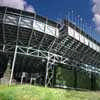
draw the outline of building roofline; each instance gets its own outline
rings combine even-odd
[[[64,23],[65,25],[69,25],[71,27],[84,36],[88,39],[100,46],[100,43],[98,42],[85,32],[75,25],[69,21],[65,19],[64,18]]]

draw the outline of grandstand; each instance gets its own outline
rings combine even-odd
[[[25,81],[24,77],[25,79],[26,75],[28,78],[26,81],[32,83],[32,81],[39,83],[39,81],[42,85],[49,86],[57,86],[54,84],[55,74],[55,68],[60,64],[64,65],[67,70],[68,68],[74,71],[74,78],[75,82],[74,87],[77,88],[77,72],[83,69],[86,73],[90,73],[91,77],[91,84],[90,88],[95,90],[96,80],[96,75],[100,76],[100,68],[99,70],[100,64],[100,43],[98,42],[77,26],[71,22],[67,19],[63,20],[60,24],[45,17],[35,14],[37,13],[32,13],[12,8],[6,7],[0,7],[0,77],[3,77],[3,75],[7,67],[7,63],[11,62],[10,63],[11,67],[11,74],[9,82],[10,86],[14,78],[17,81]]]

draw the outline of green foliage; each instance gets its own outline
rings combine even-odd
[[[60,67],[57,67],[56,72],[56,84],[61,85],[66,85],[70,87],[74,85],[74,78],[73,71],[69,71],[64,68]]]
[[[4,86],[0,86],[0,100],[100,100],[100,92],[83,91],[68,90],[60,89],[55,88],[57,89],[55,89],[42,87],[27,85],[19,85],[15,86],[10,86],[12,87]]]
[[[100,90],[100,76],[98,76],[100,75],[96,76],[96,89],[99,90]]]
[[[83,70],[81,72],[80,70],[77,74],[77,86],[78,88],[91,89],[91,79],[90,74]]]
[[[74,87],[75,83],[76,82],[77,82],[76,85],[77,83],[77,88],[90,89],[91,89],[91,83],[92,85],[91,80],[91,73],[89,73],[83,70],[77,71],[77,78],[75,82],[75,77],[74,70],[68,70],[65,68],[69,66],[62,67],[64,66],[62,65],[58,65],[56,68],[56,72],[55,76],[56,74],[55,81],[56,79],[55,84],[58,85],[64,85],[70,87]],[[100,90],[100,75],[98,76],[94,76],[96,77],[96,81],[95,88],[99,90]]]

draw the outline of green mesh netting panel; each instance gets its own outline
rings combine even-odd
[[[100,75],[97,75],[96,78],[96,90],[100,90]]]
[[[77,87],[79,88],[90,89],[91,87],[91,74],[90,74],[83,70],[82,70],[78,72],[77,73]]]
[[[56,85],[62,85],[66,86],[71,87],[74,85],[74,75],[72,70],[68,70],[64,68],[60,67],[57,67],[56,70]]]

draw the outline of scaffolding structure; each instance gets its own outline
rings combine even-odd
[[[76,68],[80,67],[80,69],[93,73],[100,74],[100,44],[88,35],[82,30],[74,24],[69,21],[68,19],[64,20],[62,24],[59,24],[46,18],[36,14],[23,11],[16,9],[5,7],[0,7],[0,52],[8,54],[11,56],[13,56],[12,68],[10,80],[9,84],[11,85],[13,76],[16,59],[17,54],[41,58],[41,59],[45,59],[47,60],[46,69],[45,82],[45,86],[51,86],[53,85],[52,82],[54,75],[54,66],[59,63],[75,67]],[[72,29],[71,32],[75,30],[74,34],[76,32],[77,32],[86,38],[88,42],[88,44],[85,44],[85,38],[83,42],[83,44],[80,37],[79,36],[79,40],[75,39],[74,36],[71,36],[70,31],[70,29]],[[92,48],[90,45],[91,41],[93,43]]]

